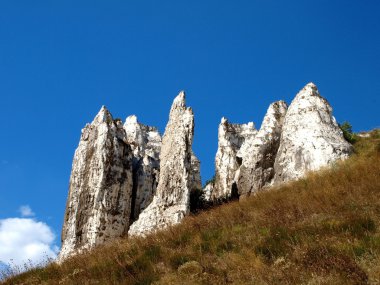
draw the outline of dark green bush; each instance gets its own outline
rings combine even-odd
[[[353,133],[352,129],[352,125],[348,122],[346,121],[341,124],[339,124],[339,126],[341,129],[343,133],[344,138],[350,143],[353,144],[358,141],[358,137],[357,135]]]

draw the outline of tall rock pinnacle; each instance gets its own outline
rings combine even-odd
[[[152,201],[158,183],[159,173],[159,166],[160,162],[159,157],[161,146],[161,137],[157,129],[154,127],[147,126],[139,123],[136,116],[132,115],[127,118],[124,127],[127,142],[131,147],[133,154],[133,180],[132,203],[132,211],[131,216],[132,220],[136,220],[142,210],[144,210]]]
[[[92,123],[87,125],[82,131],[80,142],[74,156],[70,181],[69,191],[62,233],[62,247],[59,257],[60,261],[80,250],[90,248],[109,239],[121,236],[127,232],[130,221],[132,186],[132,155],[131,148],[123,141],[125,134],[121,121],[114,120],[106,108],[102,107]]]
[[[213,193],[206,193],[206,197],[210,196],[211,200],[215,200],[219,199],[228,198],[237,194],[237,172],[242,163],[242,157],[237,155],[246,140],[250,140],[257,135],[257,131],[253,123],[251,122],[247,124],[232,124],[228,122],[226,118],[222,118],[218,131],[218,148],[215,159],[215,181],[214,185],[208,187],[212,187],[212,189],[206,189]]]
[[[189,213],[190,207],[190,194],[192,181],[191,177],[192,169],[191,163],[192,149],[191,149],[194,131],[194,117],[191,108],[186,108],[184,92],[180,92],[178,96],[174,99],[170,112],[169,121],[166,127],[162,142],[160,157],[160,175],[156,193],[151,204],[141,213],[137,221],[132,224],[129,231],[129,235],[144,235],[150,232],[178,223]]]
[[[275,183],[301,178],[308,171],[313,171],[328,165],[337,160],[347,158],[352,151],[352,146],[345,140],[341,131],[335,119],[332,115],[332,109],[327,100],[321,97],[317,88],[313,83],[309,83],[300,91],[292,102],[285,117],[279,149],[275,164]]]
[[[240,196],[247,196],[251,193],[254,192],[271,183],[271,182],[274,177],[274,166],[275,160],[279,146],[283,122],[287,109],[287,104],[283,101],[278,101],[270,105],[264,118],[261,128],[255,137],[251,140],[246,140],[240,151],[239,155],[244,158],[238,174],[238,188]]]

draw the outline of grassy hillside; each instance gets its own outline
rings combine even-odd
[[[311,174],[305,179],[263,192],[244,201],[226,204],[185,219],[184,223],[178,226],[142,239],[124,239],[96,249],[90,253],[71,258],[61,265],[51,264],[44,268],[32,270],[10,279],[3,284],[200,284],[380,284],[380,132],[373,132],[370,138],[360,139],[355,145],[357,154],[345,162],[336,164],[330,169]]]

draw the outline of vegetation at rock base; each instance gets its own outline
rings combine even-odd
[[[352,144],[356,143],[358,141],[358,137],[352,130],[352,125],[348,122],[346,121],[341,124],[339,124],[339,126],[343,133],[343,135],[346,140],[347,141]]]
[[[62,265],[52,264],[42,268],[34,269],[8,279],[2,284],[185,284],[380,284],[380,139],[375,130],[369,138],[359,138],[355,144],[356,153],[347,161],[336,163],[332,168],[309,174],[306,178],[258,194],[242,201],[225,204],[186,218],[182,224],[144,238],[122,239],[100,247],[88,253],[76,256],[65,261]]]

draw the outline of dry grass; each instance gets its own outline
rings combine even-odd
[[[198,284],[380,284],[380,146],[379,133],[374,132],[371,138],[361,139],[356,145],[357,154],[345,162],[336,164],[330,169],[311,174],[305,179],[263,192],[244,201],[227,204],[189,217],[180,225],[145,238],[119,240],[68,260],[61,265],[51,264],[46,267],[32,270],[7,280],[4,284]]]

